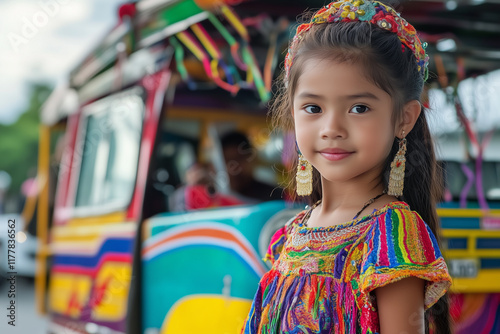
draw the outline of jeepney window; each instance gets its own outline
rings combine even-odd
[[[159,131],[158,137],[151,162],[151,177],[146,191],[145,200],[146,205],[144,206],[143,217],[149,217],[157,213],[169,211],[169,207],[168,200],[171,195],[178,187],[186,182],[186,170],[196,162],[199,150],[200,140],[201,123],[199,120],[185,119],[176,119],[166,118],[161,124]]]
[[[86,124],[81,157],[81,164],[75,206],[80,207],[115,206],[122,206],[127,205],[131,198],[134,186],[138,161],[142,122],[144,106],[142,98],[136,94],[127,93],[108,98],[89,106],[83,113],[89,115],[85,120]]]
[[[212,120],[208,117],[204,127],[203,119],[185,117],[177,114],[175,119],[166,117],[162,123],[152,163],[152,173],[146,193],[144,216],[149,217],[160,212],[183,212],[207,207],[234,205],[246,203],[257,203],[262,200],[249,198],[235,192],[227,186],[227,172],[220,140],[223,135],[235,131],[241,131],[251,139],[255,150],[255,156],[251,157],[255,163],[252,167],[254,179],[272,188],[276,187],[272,200],[281,199],[281,189],[278,189],[278,174],[282,171],[281,164],[281,151],[283,144],[282,134],[269,137],[269,131],[263,128],[261,123],[248,123],[240,127],[238,121],[220,119]],[[203,196],[202,186],[213,196],[213,202],[202,200],[204,204],[198,208],[187,205],[188,198],[192,201],[195,196]],[[191,183],[196,179],[196,183]]]

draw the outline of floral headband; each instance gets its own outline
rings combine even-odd
[[[405,46],[411,49],[417,61],[418,69],[425,81],[428,77],[428,62],[429,58],[425,51],[427,45],[426,41],[422,44],[416,33],[415,28],[404,19],[392,8],[377,1],[361,0],[342,0],[344,1],[333,2],[320,9],[313,17],[309,23],[302,24],[298,27],[285,59],[286,81],[288,78],[290,69],[293,62],[293,51],[306,32],[311,28],[313,24],[331,23],[357,21],[366,21],[376,25],[381,28],[397,34],[402,44],[402,51],[404,52]]]

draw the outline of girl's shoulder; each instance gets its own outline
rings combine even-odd
[[[411,209],[407,203],[403,202],[394,202],[387,205],[381,215],[377,215],[376,222],[370,226],[365,236],[365,240],[366,248],[364,249],[366,258],[370,260],[365,265],[379,261],[388,264],[397,266],[402,259],[411,259],[412,264],[420,263],[420,264],[433,262],[437,259],[442,257],[439,245],[438,240],[430,227],[424,220],[419,213]]]
[[[371,225],[362,245],[362,260],[359,285],[365,293],[410,276],[414,276],[426,280],[425,297],[425,310],[430,307],[450,288],[452,280],[445,261],[440,250],[437,239],[429,226],[416,211],[412,210],[406,202],[397,202],[386,205],[384,212],[377,216],[377,221]]]
[[[418,212],[411,209],[408,203],[401,201],[395,201],[388,203],[378,210],[374,215],[376,219],[376,224],[372,224],[372,233],[376,233],[378,237],[383,236],[391,236],[395,243],[400,238],[404,238],[405,243],[408,242],[417,241],[417,238],[412,239],[408,238],[409,234],[415,234],[422,235],[429,234],[429,237],[435,238],[434,234],[427,223],[423,219]]]
[[[397,225],[401,224],[405,225],[410,224],[416,225],[420,228],[428,226],[417,211],[412,210],[409,204],[403,201],[394,201],[388,203],[378,210],[381,214],[376,215],[377,219],[381,220],[388,223],[392,223]]]

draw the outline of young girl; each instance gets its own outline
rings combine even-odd
[[[273,106],[275,121],[285,130],[294,130],[299,151],[296,182],[297,195],[308,196],[311,206],[297,215],[273,236],[267,257],[273,264],[272,269],[262,277],[243,329],[243,333],[427,333],[430,327],[437,333],[450,333],[447,292],[452,282],[439,248],[438,238],[438,219],[434,205],[440,198],[442,185],[424,110],[420,98],[427,75],[428,58],[414,28],[389,7],[377,1],[359,0],[334,2],[315,13],[310,23],[300,25],[290,46],[285,62],[284,86]]]

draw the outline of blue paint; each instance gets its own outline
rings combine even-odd
[[[500,238],[477,238],[476,241],[476,248],[479,249],[500,249]]]
[[[97,266],[100,260],[104,254],[112,252],[113,253],[121,253],[130,254],[132,253],[133,239],[131,238],[110,238],[105,241],[101,246],[97,254],[92,256],[78,255],[55,255],[53,258],[53,265],[77,265],[83,267],[93,268]]]
[[[455,201],[451,202],[444,202],[438,203],[437,207],[440,208],[460,209],[464,210],[469,209],[480,209],[480,204],[476,201],[469,201],[467,202],[467,206],[465,208],[461,208],[460,205],[459,201]],[[500,209],[500,202],[496,201],[490,201],[489,200],[488,205],[490,209]]]
[[[464,217],[466,218],[458,217],[442,217],[440,218],[441,222],[441,227],[444,229],[479,229],[481,228],[480,223],[480,219],[478,218],[473,218],[475,217],[470,218]]]
[[[484,258],[480,259],[480,268],[483,269],[500,269],[500,258]]]
[[[448,245],[448,249],[467,249],[467,245],[468,241],[467,238],[449,238],[447,239]]]

